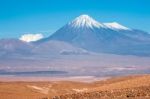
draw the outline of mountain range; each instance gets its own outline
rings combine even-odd
[[[116,22],[110,23],[102,23],[98,22],[89,16],[87,15],[81,15],[72,21],[68,23],[54,33],[50,36],[33,42],[27,42],[17,39],[0,39],[0,74],[6,75],[23,76],[65,76],[93,76],[106,77],[120,75],[137,74],[141,74],[150,73],[150,66],[149,68],[150,62],[150,34],[141,30],[132,29],[124,26]],[[31,75],[26,75],[29,73]]]
[[[87,15],[81,15],[58,30],[52,35],[48,37],[35,42],[32,42],[28,43],[20,40],[14,39],[1,39],[0,42],[0,56],[5,57],[3,56],[20,55],[33,55],[38,54],[42,55],[46,54],[51,55],[51,54],[55,55],[56,54],[63,54],[68,55],[73,54],[77,55],[78,54],[102,53],[112,54],[125,55],[149,56],[150,56],[150,34],[141,30],[131,29],[120,24],[116,22],[110,23],[102,23],[98,22],[89,16]]]

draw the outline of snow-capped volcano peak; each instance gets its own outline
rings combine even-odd
[[[87,15],[82,15],[76,18],[76,19],[69,23],[70,25],[77,28],[82,27],[88,27],[90,28],[97,27],[95,28],[106,27],[102,24],[101,24],[89,16]]]
[[[105,27],[112,29],[117,30],[115,29],[122,30],[131,30],[131,29],[124,26],[116,22],[111,22],[113,23],[105,23],[103,24],[107,26]]]

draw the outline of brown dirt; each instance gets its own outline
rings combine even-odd
[[[138,76],[135,76],[119,77],[106,80],[102,81],[98,81],[91,83],[76,82],[66,81],[59,81],[45,82],[47,81],[41,82],[0,82],[0,99],[127,99],[125,98],[133,99],[131,98],[138,99],[150,99],[150,75],[142,75]]]

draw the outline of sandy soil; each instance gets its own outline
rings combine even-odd
[[[53,81],[29,81],[29,80],[25,82],[26,81],[18,81],[20,80],[10,81],[8,80],[4,81],[4,79],[0,79],[0,99],[127,99],[125,98],[133,99],[131,98],[138,99],[150,99],[150,75],[141,75],[137,76],[133,76],[119,77],[107,79],[99,81],[89,82],[83,82],[78,79],[80,81],[70,81],[72,80],[66,81],[57,81],[59,80]]]

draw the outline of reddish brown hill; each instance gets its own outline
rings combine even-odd
[[[140,76],[136,76],[120,77],[110,79],[103,81],[99,81],[91,83],[73,82],[69,81],[43,82],[2,82],[0,84],[0,99],[114,99],[134,98],[137,99],[150,99],[150,75],[144,75]]]

